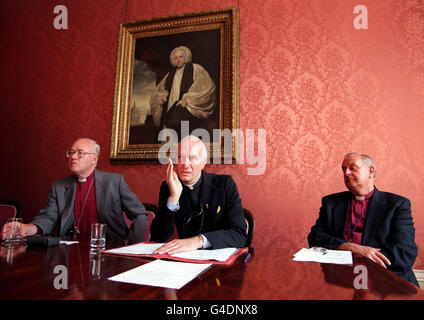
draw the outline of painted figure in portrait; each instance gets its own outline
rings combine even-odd
[[[211,132],[214,128],[218,128],[219,102],[219,30],[208,30],[206,31],[194,32],[157,37],[143,38],[136,40],[130,120],[129,144],[158,143],[158,134],[161,129],[167,128],[174,129],[180,137],[181,129],[181,121],[188,121],[190,132],[198,128],[203,128]]]

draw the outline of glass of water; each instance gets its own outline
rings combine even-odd
[[[91,251],[94,251],[101,250],[105,249],[106,241],[106,237],[107,225],[105,224],[96,223],[91,225],[91,237],[90,241]]]
[[[5,231],[5,237],[3,245],[7,247],[16,247],[21,245],[22,244],[22,240],[20,234],[20,228],[23,222],[22,218],[9,218],[6,223],[4,227]]]

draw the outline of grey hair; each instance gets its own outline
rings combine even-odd
[[[95,151],[93,151],[97,154],[95,155],[99,155],[100,153],[100,149],[101,151],[100,145],[95,141],[91,139],[89,139],[93,144]]]
[[[184,140],[188,139],[191,141],[198,142],[202,143],[201,144],[202,153],[201,156],[204,161],[207,162],[208,156],[207,148],[206,147],[204,143],[201,139],[197,137],[192,135],[189,135],[185,137],[180,141],[180,145]]]
[[[371,157],[365,154],[354,152],[353,152],[345,155],[344,158],[345,159],[352,156],[360,156],[362,160],[366,165],[371,166],[374,168],[374,179],[376,176],[376,167],[375,163]]]
[[[77,140],[86,140],[90,142],[93,145],[94,149],[94,153],[98,156],[100,154],[100,150],[101,150],[100,146],[95,140],[88,138],[81,138]]]
[[[184,53],[185,57],[185,63],[188,63],[192,61],[192,55],[191,51],[188,47],[184,46],[180,46],[173,49],[170,54],[170,61],[171,65],[175,67],[174,59],[173,59],[177,51],[181,51]]]

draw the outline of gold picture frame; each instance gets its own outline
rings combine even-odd
[[[113,111],[110,159],[114,161],[139,162],[157,162],[159,158],[159,151],[166,141],[159,141],[157,134],[162,127],[156,114],[152,110],[150,98],[160,82],[172,69],[170,58],[171,49],[181,45],[189,47],[192,53],[192,64],[202,65],[208,72],[215,85],[215,104],[210,116],[202,121],[210,133],[214,130],[236,132],[239,127],[239,9],[231,8],[130,22],[120,24]],[[210,152],[210,158],[225,160],[224,163],[237,163],[237,135],[232,133],[230,154],[224,152],[224,136],[211,136],[210,143],[205,143]]]

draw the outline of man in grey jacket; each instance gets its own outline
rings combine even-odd
[[[48,196],[47,206],[41,210],[31,223],[19,225],[19,233],[24,237],[38,234],[45,235],[49,234],[56,230],[59,236],[71,234],[85,236],[89,236],[91,224],[96,222],[108,224],[107,233],[109,238],[115,239],[128,240],[132,243],[142,241],[147,225],[148,216],[144,207],[135,194],[131,192],[122,175],[118,174],[103,172],[96,169],[100,150],[99,146],[94,140],[84,138],[76,140],[67,152],[69,170],[73,173],[68,176],[53,182],[51,190]],[[129,230],[124,220],[123,211],[132,222]],[[2,238],[5,238],[5,226],[2,231]]]

